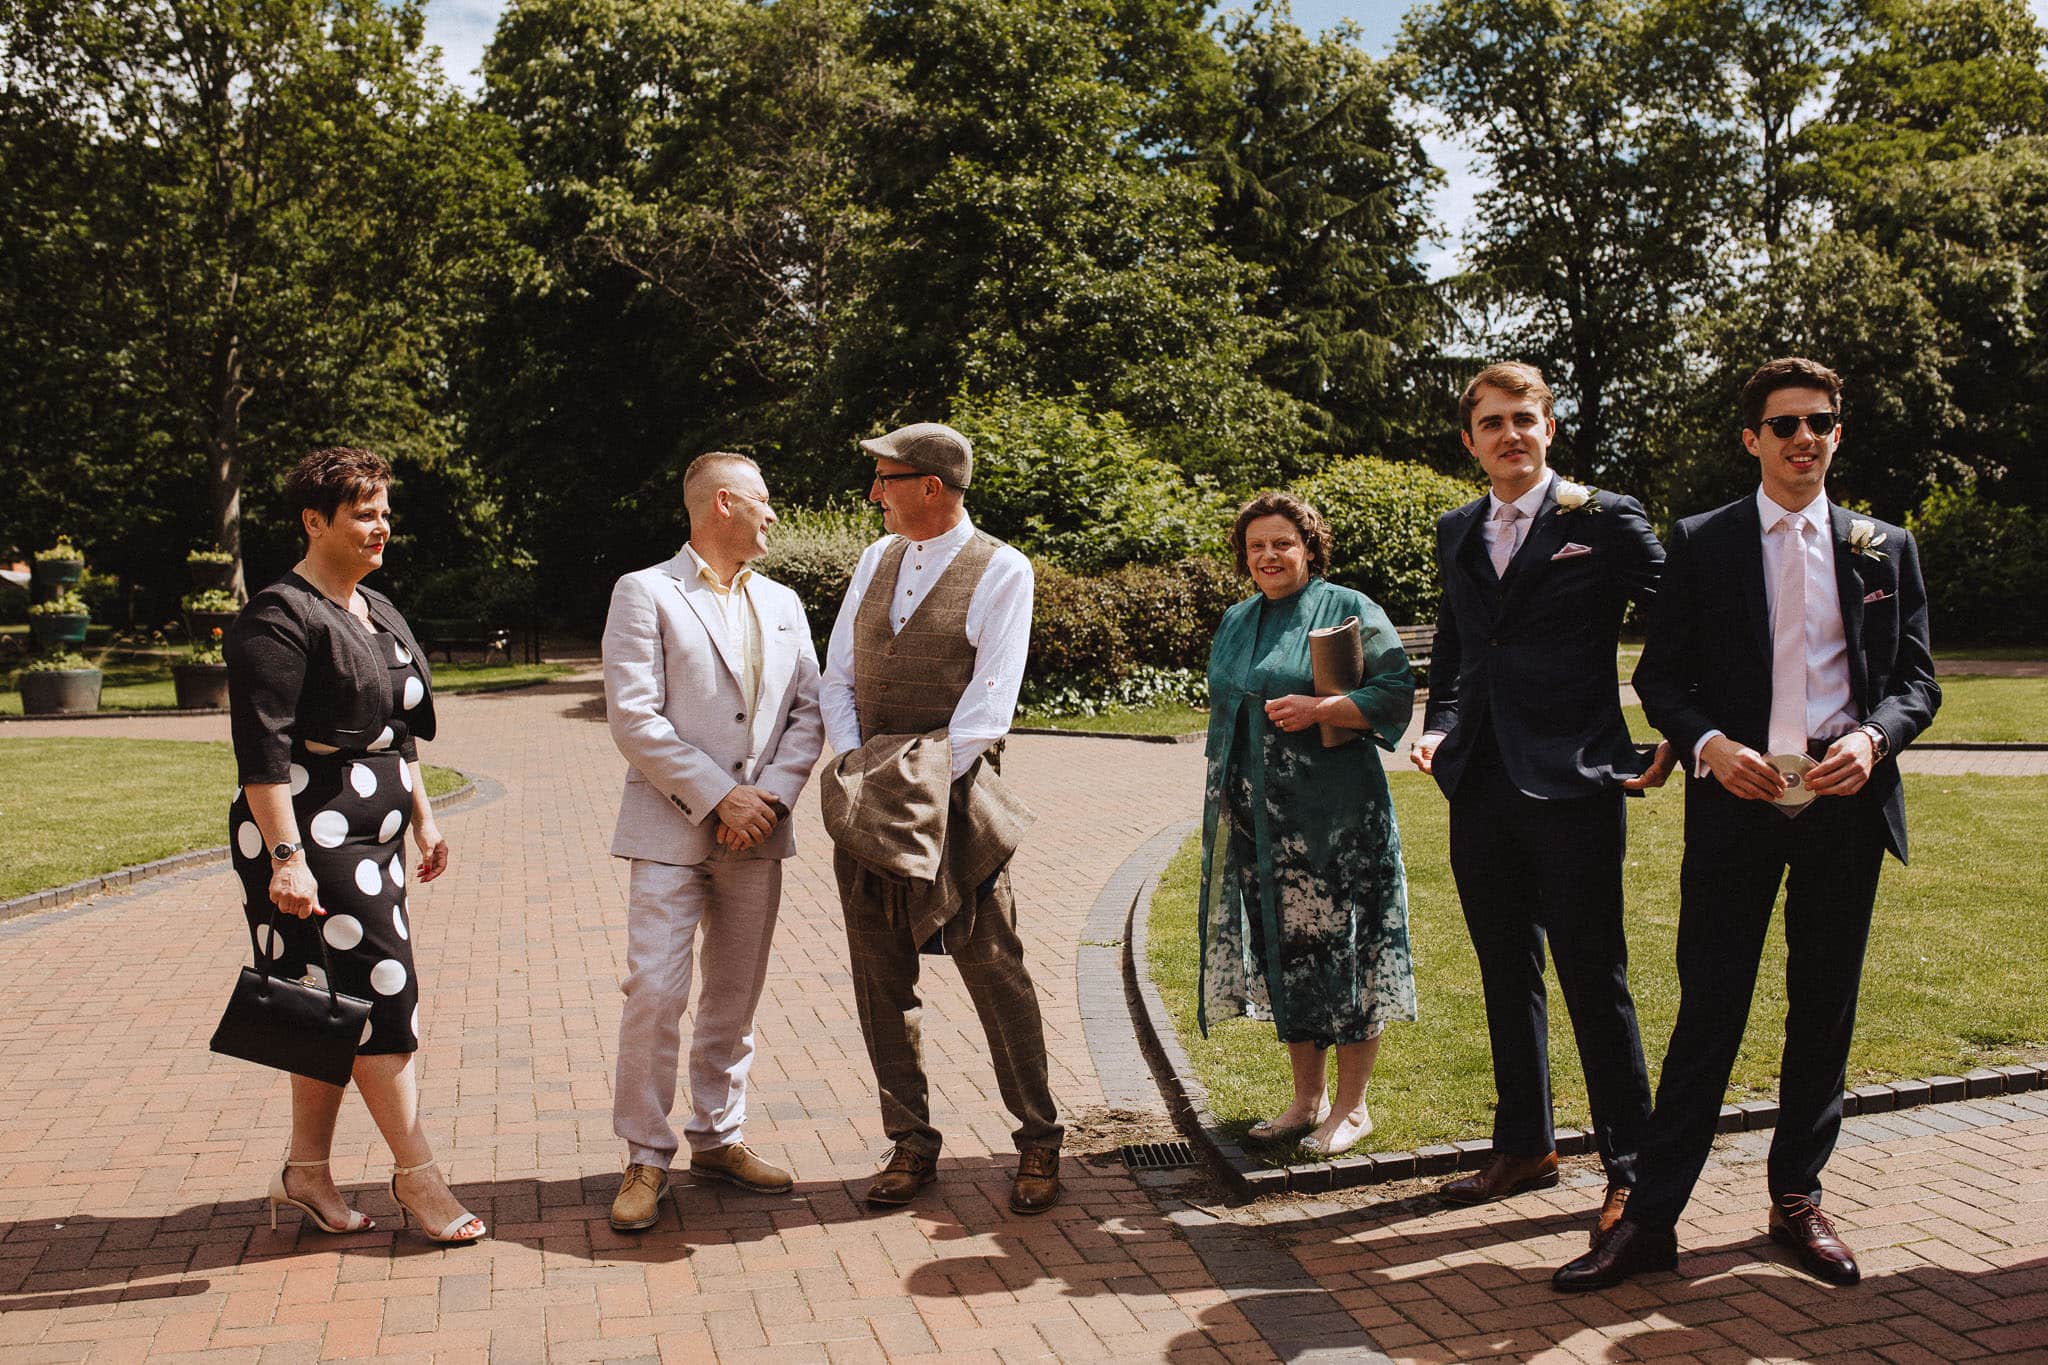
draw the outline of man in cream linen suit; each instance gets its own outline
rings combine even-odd
[[[714,452],[695,459],[683,478],[691,539],[673,559],[618,580],[602,640],[609,729],[630,765],[611,853],[631,860],[627,963],[614,1099],[614,1130],[627,1145],[627,1167],[609,1216],[613,1228],[628,1232],[653,1226],[679,1141],[669,1119],[676,1091],[682,1013],[688,1007],[695,945],[700,936],[703,977],[690,1039],[691,1173],[774,1194],[789,1189],[791,1176],[748,1150],[742,1135],[755,1010],[763,988],[780,894],[782,861],[795,851],[788,817],[820,753],[819,666],[801,603],[793,592],[744,567],[766,551],[767,530],[776,520],[759,467],[743,456]]]

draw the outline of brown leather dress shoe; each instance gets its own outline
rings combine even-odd
[[[1601,1241],[1619,1222],[1632,1192],[1632,1187],[1610,1184],[1607,1188],[1601,1209],[1590,1237],[1591,1245],[1597,1247]]]
[[[1586,1254],[1566,1264],[1553,1274],[1553,1287],[1565,1293],[1610,1288],[1637,1274],[1676,1269],[1677,1259],[1675,1236],[1673,1230],[1651,1228],[1637,1222],[1622,1220]]]
[[[665,1170],[651,1165],[635,1163],[626,1167],[619,1189],[609,1211],[609,1223],[617,1231],[642,1231],[654,1226],[659,1218],[659,1205],[662,1198],[670,1192],[669,1177]]]
[[[1768,1232],[1773,1239],[1791,1248],[1804,1268],[1822,1281],[1839,1286],[1854,1285],[1860,1281],[1860,1270],[1852,1253],[1822,1210],[1804,1197],[1788,1196],[1773,1204],[1769,1213]]]
[[[1463,1205],[1476,1205],[1530,1190],[1554,1186],[1558,1180],[1558,1161],[1555,1151],[1538,1156],[1516,1156],[1496,1153],[1481,1170],[1448,1182],[1438,1188],[1437,1193],[1451,1202]]]
[[[1020,1154],[1009,1201],[1010,1210],[1019,1214],[1035,1214],[1044,1212],[1056,1204],[1060,1191],[1059,1172],[1060,1148],[1037,1146],[1025,1148]]]
[[[865,1199],[872,1205],[895,1206],[908,1204],[921,1189],[936,1177],[936,1155],[899,1145],[894,1150],[888,1164],[869,1186]]]
[[[792,1187],[792,1178],[788,1171],[762,1159],[741,1142],[693,1153],[690,1171],[694,1178],[716,1179],[756,1192],[771,1194],[787,1193]]]

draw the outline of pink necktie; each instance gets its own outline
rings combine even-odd
[[[1518,524],[1522,517],[1521,510],[1515,504],[1507,503],[1500,507],[1495,516],[1495,536],[1489,551],[1492,564],[1498,577],[1503,578],[1517,548]]]
[[[1788,513],[1773,529],[1773,533],[1786,533],[1787,543],[1783,548],[1773,618],[1773,651],[1771,703],[1768,744],[1773,754],[1804,754],[1808,743],[1807,724],[1808,663],[1806,645],[1806,614],[1805,517]]]

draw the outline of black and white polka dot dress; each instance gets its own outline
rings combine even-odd
[[[405,834],[409,824],[415,778],[405,755],[415,751],[407,718],[430,714],[427,672],[407,640],[383,629],[363,638],[372,643],[388,680],[387,717],[365,741],[366,727],[291,735],[288,780],[301,841],[325,916],[274,915],[269,893],[273,864],[244,792],[238,791],[229,812],[232,853],[256,950],[267,954],[283,977],[322,979],[322,959],[314,934],[324,936],[337,990],[372,1001],[371,1014],[358,1050],[364,1054],[411,1053],[419,1047],[421,1020],[408,914]],[[360,627],[330,623],[331,629],[360,631]]]

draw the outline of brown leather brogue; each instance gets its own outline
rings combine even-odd
[[[1448,1182],[1438,1188],[1437,1193],[1451,1202],[1463,1205],[1474,1205],[1489,1202],[1525,1191],[1554,1186],[1558,1180],[1558,1160],[1555,1151],[1541,1155],[1529,1157],[1495,1154],[1481,1170]]]
[[[1802,1266],[1818,1279],[1839,1286],[1854,1285],[1860,1281],[1860,1269],[1852,1253],[1830,1221],[1817,1205],[1802,1196],[1784,1196],[1773,1203],[1769,1213],[1768,1232],[1773,1239],[1791,1248]]]
[[[1610,1288],[1637,1274],[1674,1270],[1677,1263],[1675,1235],[1672,1229],[1660,1229],[1623,1219],[1587,1253],[1555,1271],[1552,1282],[1556,1291],[1577,1292]]]
[[[921,1189],[936,1177],[936,1155],[898,1144],[893,1151],[889,1162],[869,1186],[866,1195],[867,1202],[873,1205],[894,1206],[908,1204]]]
[[[1603,1203],[1597,1218],[1595,1227],[1590,1235],[1591,1243],[1595,1247],[1620,1221],[1632,1191],[1632,1187],[1611,1184],[1607,1187]]]
[[[761,1158],[741,1141],[693,1153],[690,1171],[694,1178],[720,1180],[747,1190],[768,1194],[787,1193],[792,1187],[792,1177],[788,1171]]]
[[[1060,1151],[1059,1147],[1036,1146],[1025,1148],[1020,1152],[1015,1176],[1012,1183],[1009,1206],[1017,1214],[1035,1214],[1044,1212],[1056,1204],[1060,1191],[1059,1171]]]

